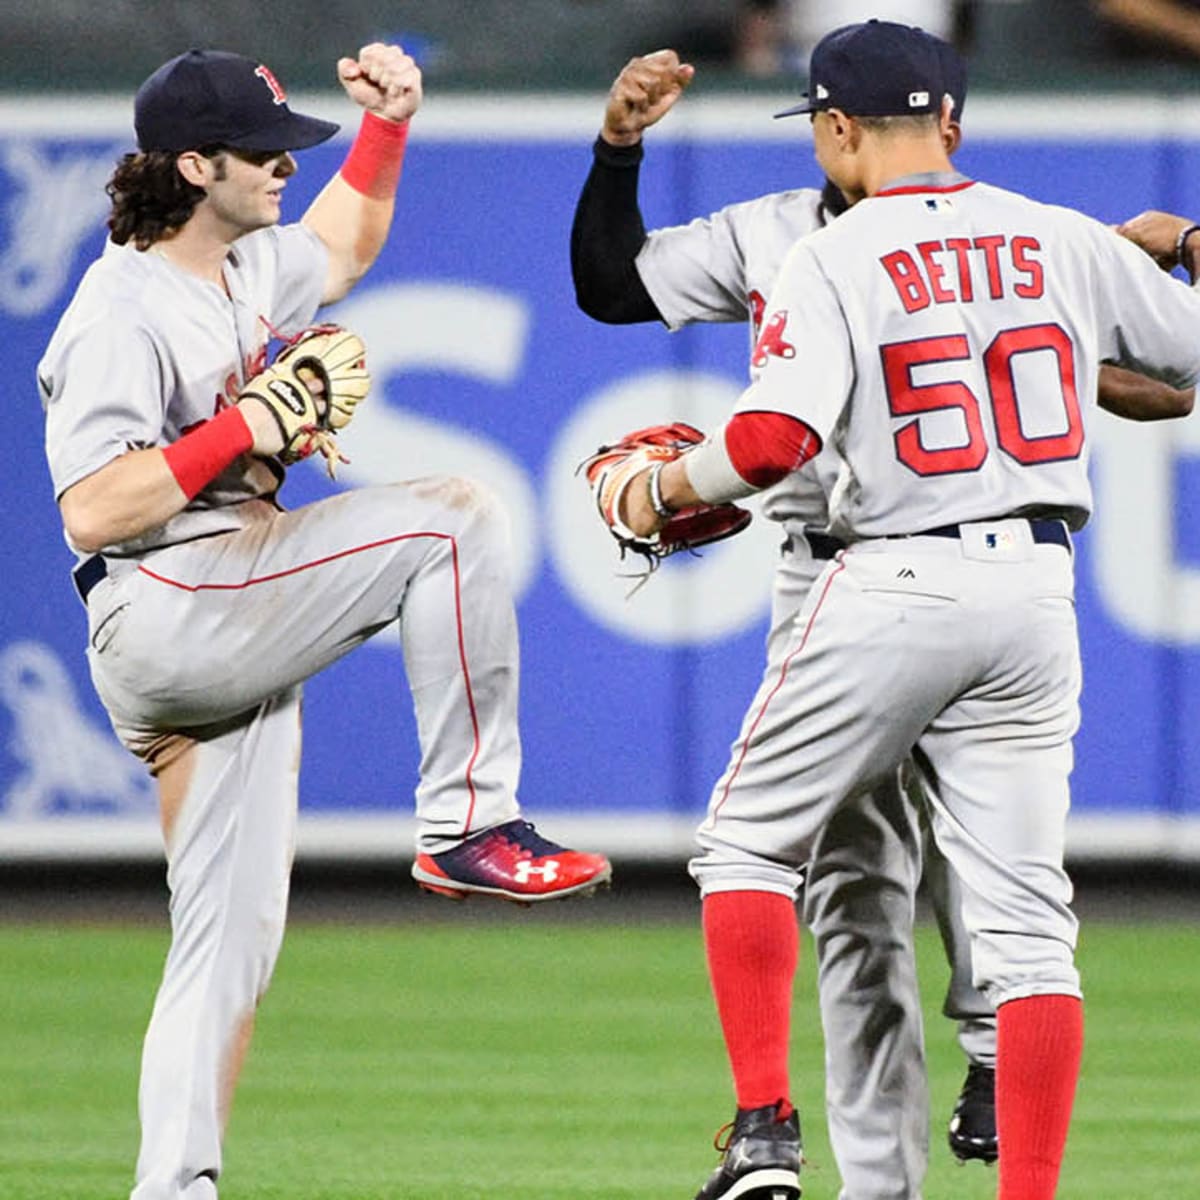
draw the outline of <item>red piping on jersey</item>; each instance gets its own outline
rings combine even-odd
[[[770,704],[782,687],[786,679],[790,662],[803,651],[816,618],[824,603],[833,580],[844,568],[844,550],[837,555],[837,565],[830,573],[822,589],[820,598],[811,613],[798,646],[786,658],[781,666],[779,680],[764,700],[744,738],[741,751],[725,785],[720,799],[705,823],[711,824],[728,798],[730,790],[740,771],[754,735]]]
[[[915,185],[881,189],[873,195],[877,197],[912,194],[933,193],[948,193],[963,190],[975,185],[976,181],[972,180],[968,180],[954,184],[941,186],[927,185]]]
[[[470,800],[462,832],[464,838],[470,830],[477,797],[472,772],[481,751],[479,724],[466,655],[461,603],[461,583],[457,539],[452,535],[429,531],[421,531],[378,540],[348,549],[271,574],[231,584],[207,583],[189,584],[166,577],[139,564],[138,571],[159,582],[189,592],[243,590],[254,585],[273,581],[333,562],[353,554],[415,538],[433,538],[448,541],[451,546],[458,647],[474,741],[473,748],[464,773],[465,780]]]

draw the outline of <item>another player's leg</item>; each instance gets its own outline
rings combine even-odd
[[[920,868],[920,845],[915,814],[892,777],[874,791],[850,799],[819,834],[805,873],[804,918],[812,931],[817,962],[817,985],[825,1042],[827,1125],[847,1200],[919,1197],[928,1162],[928,1119],[922,1025],[912,944],[914,899]],[[815,581],[836,549],[825,537],[811,543],[803,531],[790,529],[775,572],[766,674],[771,677],[794,647],[794,622]]]
[[[958,1040],[969,1064],[950,1118],[946,1136],[951,1150],[961,1163],[973,1159],[992,1164],[998,1156],[995,1111],[996,1014],[986,996],[974,985],[969,935],[962,919],[962,885],[926,827],[925,836],[925,887],[937,921],[950,970],[950,977],[942,1013],[958,1024]]]
[[[801,869],[809,860],[820,832],[846,798],[895,768],[942,702],[936,685],[925,695],[912,668],[929,649],[914,627],[896,621],[896,602],[886,593],[861,588],[854,574],[840,564],[820,580],[789,631],[790,645],[764,676],[697,835],[700,851],[689,866],[703,896],[704,934],[712,985],[734,1080],[737,1114],[722,1162],[698,1200],[772,1199],[798,1196],[799,1128],[789,1132],[791,1101],[788,1089],[789,1016],[797,934],[793,903]],[[944,641],[944,631],[932,630],[928,641]],[[859,652],[865,642],[876,651],[870,659]]]
[[[817,959],[817,983],[825,1040],[826,1104],[829,1135],[842,1179],[844,1200],[919,1200],[928,1164],[929,1119],[923,1031],[913,940],[915,898],[920,869],[920,837],[916,814],[899,786],[898,772],[869,792],[850,798],[838,809],[818,836],[805,878],[804,917],[812,931]]]
[[[798,962],[799,938],[794,896],[795,874],[767,869],[763,877],[775,874],[779,891],[749,889],[711,892],[703,896],[702,919],[709,975],[733,1075],[736,1107],[733,1121],[718,1132],[715,1144],[722,1158],[695,1200],[734,1200],[737,1196],[765,1200],[795,1200],[800,1194],[799,1175],[802,1155],[799,1116],[791,1103],[788,1066],[793,982]]]
[[[1077,922],[1070,908],[1071,886],[1063,865],[1072,736],[1078,721],[1079,665],[1067,562],[1043,556],[1010,579],[998,576],[993,590],[1005,602],[985,604],[986,612],[964,611],[964,618],[987,622],[997,643],[1011,648],[992,675],[945,711],[922,740],[918,751],[932,764],[928,776],[935,837],[963,883],[963,918],[971,934],[975,975],[997,1006],[996,1112],[998,1132],[999,1200],[1051,1200],[1056,1191],[1079,1071],[1082,1041],[1082,1006],[1074,956]],[[1024,583],[1025,594],[1004,587]]]
[[[133,1200],[215,1200],[222,1163],[221,1144],[241,1066],[253,1029],[257,1007],[270,980],[283,936],[295,824],[300,736],[298,691],[292,689],[243,719],[188,743],[180,740],[183,752],[160,776],[171,901],[172,940],[143,1049],[139,1101],[142,1135]]]

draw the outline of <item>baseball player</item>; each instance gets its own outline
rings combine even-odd
[[[409,123],[422,98],[421,73],[400,47],[373,43],[336,64],[341,85],[363,112],[361,127],[343,164],[297,224],[279,225],[282,194],[297,165],[291,153],[332,137],[337,125],[293,112],[273,72],[254,60],[219,51],[190,51],[161,66],[140,88],[134,102],[138,152],[125,156],[109,182],[111,239],[82,281],[39,366],[49,465],[87,614],[91,678],[121,740],[157,776],[171,895],[172,941],[144,1047],[139,1098],[142,1134],[133,1200],[214,1200],[221,1168],[221,1141],[238,1072],[282,939],[297,811],[302,682],[387,626],[398,625],[421,747],[415,877],[425,889],[459,898],[476,892],[528,903],[590,890],[609,878],[608,861],[547,842],[521,817],[518,805],[517,646],[504,518],[495,500],[469,480],[441,476],[348,492],[287,512],[276,500],[287,464],[315,448],[337,460],[335,429],[348,421],[368,379],[360,345],[347,331],[307,330],[318,307],[343,297],[375,260],[388,234]],[[290,343],[267,367],[270,335]]]
[[[919,1197],[927,1165],[928,1109],[922,1030],[911,929],[920,864],[920,833],[915,811],[902,797],[897,773],[846,805],[819,837],[805,873],[803,918],[812,929],[818,964],[818,990],[826,1041],[827,1118],[847,1200]],[[835,186],[773,194],[728,207],[710,218],[645,234],[637,199],[638,166],[643,155],[642,134],[672,107],[694,75],[670,50],[631,60],[613,83],[591,171],[579,200],[572,238],[572,266],[581,308],[600,319],[621,322],[661,320],[673,331],[695,321],[747,321],[756,341],[766,300],[787,251],[796,239],[820,228],[847,208]],[[969,946],[954,907],[945,903],[954,881],[947,871],[931,872],[931,891],[952,968],[946,1012],[960,1022],[960,1038],[970,1060],[968,1095],[958,1103],[950,1142],[961,1156],[993,1160],[996,1152],[991,1089],[995,1033],[992,1006],[972,985]],[[838,467],[830,451],[790,476],[770,492],[763,511],[782,525],[784,540],[776,571],[767,658],[772,664],[788,646],[788,629],[816,577],[841,544],[827,533],[826,491]],[[947,55],[945,91],[954,97],[954,117],[960,115],[966,92],[965,68],[951,46],[938,42]],[[959,134],[956,118],[946,130],[956,147]]]
[[[926,1164],[927,1118],[919,1099],[925,1087],[918,999],[911,953],[892,954],[890,947],[907,945],[921,847],[915,813],[900,801],[892,779],[878,796],[862,794],[824,831],[805,873],[804,916],[813,931],[818,960],[818,985],[827,1040],[827,1103],[831,1136],[845,1182],[844,1199],[918,1195]],[[750,320],[753,344],[759,333],[763,304],[790,244],[846,209],[837,188],[799,189],[729,206],[707,219],[646,234],[636,198],[643,131],[663,118],[695,74],[672,50],[632,59],[614,82],[591,172],[580,196],[572,240],[572,266],[581,308],[601,320],[620,323],[662,320],[673,330],[692,322]],[[931,841],[925,848],[925,879],[952,968],[943,1011],[955,1020],[969,1067],[947,1131],[950,1147],[961,1161],[996,1159],[994,1108],[995,1019],[990,1003],[972,984],[969,945],[960,917],[957,878]],[[836,457],[829,451],[772,489],[763,508],[783,526],[785,536],[776,574],[769,649],[780,647],[780,635],[838,542],[828,534],[824,480],[836,476]],[[1102,369],[1099,402],[1116,413],[1141,419],[1184,412],[1191,398],[1131,372],[1108,365]],[[955,148],[966,91],[965,65],[952,47],[941,41],[946,92],[955,99],[947,135]]]
[[[766,301],[749,386],[726,424],[700,446],[671,460],[630,457],[627,480],[606,479],[624,527],[646,538],[682,508],[733,501],[779,481],[830,445],[841,460],[829,503],[832,531],[848,544],[827,563],[782,637],[711,800],[691,869],[700,884],[710,973],[739,1104],[720,1162],[699,1198],[799,1196],[799,1121],[788,1096],[788,1023],[798,944],[792,906],[799,872],[849,798],[876,786],[911,753],[929,797],[933,834],[960,881],[976,983],[998,1010],[996,1092],[1000,1200],[1046,1200],[1055,1193],[1082,1048],[1082,1014],[1063,843],[1079,686],[1070,533],[1088,518],[1087,433],[1102,359],[1121,360],[1187,390],[1200,378],[1200,299],[1099,223],[965,178],[951,168],[940,126],[943,68],[929,36],[905,26],[871,22],[835,31],[813,51],[808,102],[786,113],[812,113],[816,160],[853,206],[843,217],[794,244]]]

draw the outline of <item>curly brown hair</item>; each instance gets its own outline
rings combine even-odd
[[[176,167],[177,153],[168,151],[150,151],[127,154],[120,160],[105,189],[113,205],[107,224],[114,242],[122,246],[131,239],[139,250],[146,250],[150,245],[183,226],[205,194],[205,190],[186,181]]]

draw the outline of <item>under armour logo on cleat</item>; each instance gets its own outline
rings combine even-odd
[[[910,567],[903,567],[897,574],[896,578],[915,579],[916,577],[915,573]]]
[[[519,861],[515,867],[515,877],[517,882],[523,884],[530,882],[530,877],[535,874],[540,875],[544,883],[554,882],[558,877],[559,861],[552,859],[547,859],[541,867],[527,861]]]

